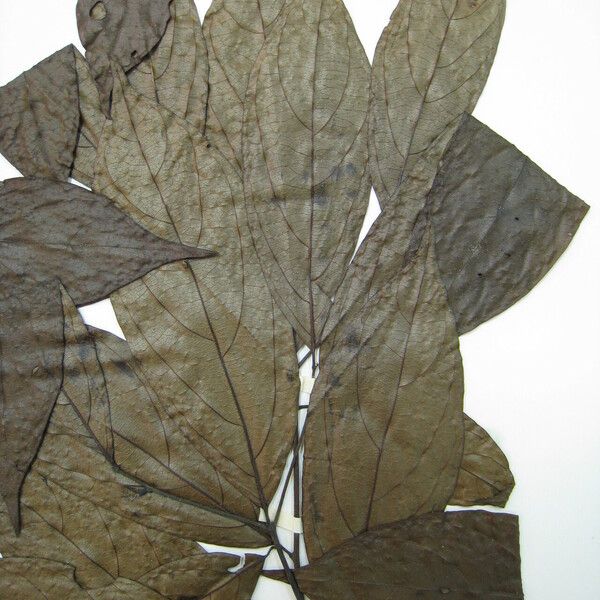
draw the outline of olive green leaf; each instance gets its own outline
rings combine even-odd
[[[462,506],[489,505],[504,507],[507,502],[514,487],[515,483],[507,458],[488,433],[473,420],[466,415],[464,416],[465,432],[464,450],[455,491],[448,504]]]
[[[264,272],[275,300],[304,343],[314,349],[320,344],[322,327],[354,250],[369,198],[370,182],[368,174],[367,125],[370,67],[343,2],[336,0],[293,0],[270,34],[251,75],[245,107],[243,153],[245,193],[252,233]]]
[[[69,178],[73,161],[79,123],[77,76],[75,65],[75,47],[68,46],[54,54],[0,89],[0,152],[25,176],[36,176],[65,181]]]
[[[355,316],[344,320],[326,343],[325,356],[311,401],[306,428],[304,480],[304,530],[309,560],[314,560],[346,540],[383,525],[423,513],[444,509],[454,491],[463,452],[462,365],[454,323],[437,270],[431,234],[427,231],[413,260]]]
[[[403,264],[413,230],[424,207],[444,152],[453,135],[460,125],[463,113],[473,109],[485,85],[495,54],[504,18],[505,0],[446,0],[432,3],[428,0],[400,1],[379,42],[373,66],[369,140],[370,146],[370,165],[374,183],[383,211],[361,246],[337,295],[324,336],[328,334],[346,312],[354,310],[392,278],[398,266]]]
[[[161,39],[171,17],[169,6],[172,0],[78,0],[76,9],[79,34],[82,43],[86,50],[86,56],[99,89],[103,109],[108,115],[113,82],[110,62],[116,61],[126,72],[139,64]]]
[[[561,186],[512,145],[469,115],[465,116],[444,158],[429,199],[441,275],[448,291],[449,303],[454,312],[459,332],[465,333],[508,308],[531,290],[555,263],[570,243],[589,207],[585,203]]]
[[[61,385],[63,346],[63,314],[60,304],[59,281],[67,288],[77,304],[90,303],[108,296],[111,292],[161,265],[186,258],[202,258],[213,256],[212,252],[161,240],[142,228],[114,207],[107,199],[70,184],[42,179],[21,179],[8,180],[0,185],[0,263],[2,271],[0,290],[0,399],[2,403],[0,422],[0,484],[15,530],[19,531],[19,498],[22,482],[37,451]]]
[[[248,232],[240,179],[221,155],[184,120],[140,94],[122,77],[115,85],[112,120],[104,127],[96,168],[95,189],[103,190],[115,203],[160,236],[194,245],[205,244],[219,246],[219,257],[205,270],[198,263],[165,268],[112,296],[117,315],[146,379],[165,399],[164,409],[179,427],[195,454],[205,458],[197,467],[195,483],[210,496],[212,505],[254,520],[276,490],[291,444],[295,425],[298,387],[297,366],[290,328],[273,304]]]
[[[164,35],[158,44],[141,62],[128,73],[128,78],[137,90],[188,121],[200,132],[204,131],[208,90],[208,64],[206,46],[202,32],[200,20],[194,0],[171,0],[171,18]]]
[[[213,0],[204,20],[203,29],[206,40],[210,65],[209,75],[210,91],[208,110],[207,136],[232,163],[242,170],[242,132],[244,101],[252,69],[262,47],[290,0],[264,0],[260,2],[239,2],[235,0]]]
[[[524,598],[520,578],[519,538],[517,517],[477,511],[431,514],[407,520],[362,535],[331,551],[313,564],[298,571],[297,577],[303,591],[313,600],[329,600],[341,598],[352,600],[382,600],[397,599],[410,600],[448,598],[483,600],[498,598],[509,600],[520,600]]]
[[[23,496],[23,532],[18,538],[13,535],[4,514],[0,510],[0,546],[5,560],[12,564],[12,580],[20,592],[25,590],[29,560],[37,570],[47,565],[46,561],[56,561],[73,568],[75,573],[76,589],[86,590],[91,598],[158,598],[205,597],[214,589],[230,581],[235,575],[227,571],[237,565],[238,557],[222,554],[206,554],[191,537],[194,529],[194,513],[200,511],[151,493],[140,495],[135,493],[133,483],[112,470],[79,417],[65,397],[61,396],[54,413],[43,445],[24,487]],[[174,536],[169,529],[171,522],[177,522],[187,537]],[[61,585],[66,585],[66,573],[59,571],[54,576]],[[137,590],[138,594],[125,593],[128,589]],[[250,559],[262,561],[262,556]]]

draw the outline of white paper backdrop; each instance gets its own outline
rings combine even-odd
[[[569,250],[536,289],[516,306],[462,338],[466,383],[465,410],[491,433],[509,457],[517,484],[507,510],[520,515],[524,586],[527,600],[591,600],[600,597],[600,191],[598,184],[600,149],[599,84],[600,64],[600,2],[596,0],[509,0],[506,23],[495,65],[475,115],[522,150],[560,182],[593,206]],[[0,86],[63,46],[78,41],[74,14],[75,0],[0,0]],[[397,0],[345,0],[370,58]],[[89,323],[120,333],[109,302],[83,311]],[[264,581],[259,586],[253,600],[292,600],[285,586]],[[19,175],[16,170],[0,157],[0,180]],[[196,0],[202,15],[210,0]]]

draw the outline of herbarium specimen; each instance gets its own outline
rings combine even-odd
[[[518,524],[515,516],[476,510],[445,512],[447,506],[505,505],[515,484],[505,456],[484,429],[462,412],[463,376],[458,337],[512,305],[541,279],[570,242],[588,208],[511,145],[471,116],[492,65],[504,20],[505,0],[399,0],[370,66],[342,0],[215,0],[201,25],[193,0],[78,0],[76,12],[85,59],[73,45],[60,50],[0,90],[0,150],[25,175],[0,186],[0,487],[4,500],[0,522],[0,599],[175,599],[249,600],[260,574],[288,582],[298,600],[306,593],[312,600],[418,598],[522,598]],[[298,540],[291,551],[279,541],[277,489],[295,482],[296,516],[302,516],[308,564],[300,564]],[[84,326],[76,307],[110,296],[127,340]],[[299,357],[312,363],[312,378],[303,378],[303,392],[312,389],[305,426],[298,432]],[[372,185],[383,211],[354,255]],[[206,553],[196,542],[247,549],[245,562],[230,553]],[[263,571],[265,546],[279,555],[282,571]]]

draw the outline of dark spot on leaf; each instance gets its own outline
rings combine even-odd
[[[296,378],[295,374],[290,370],[289,369],[286,373],[286,377],[289,382],[291,383],[295,381],[296,379]]]

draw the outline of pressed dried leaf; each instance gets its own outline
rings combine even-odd
[[[90,596],[76,584],[74,577],[74,569],[59,562],[28,558],[3,558],[0,562],[0,579],[2,583],[1,597],[8,599],[46,600],[58,598],[62,600],[90,600]]]
[[[216,587],[228,582],[234,576],[227,571],[237,565],[238,557],[222,554],[207,554],[192,540],[173,536],[168,530],[169,521],[174,518],[184,522],[189,515],[177,514],[187,508],[160,497],[141,497],[130,491],[131,483],[114,473],[86,431],[85,425],[62,396],[53,415],[43,446],[24,487],[23,496],[23,532],[17,539],[9,529],[4,515],[0,512],[0,547],[5,560],[26,559],[43,566],[48,561],[59,561],[75,570],[77,589],[87,590],[91,598],[122,598],[121,589],[147,590],[140,598],[161,598],[202,597]],[[96,491],[105,487],[104,494],[113,496],[107,504],[98,501]],[[156,525],[150,527],[143,524],[149,510],[157,517]],[[24,562],[22,569],[31,566]],[[15,567],[15,572],[26,574]]]
[[[507,458],[488,433],[465,414],[464,420],[465,426],[465,437],[463,457],[455,490],[448,504],[461,506],[490,505],[504,507],[507,502],[514,487],[515,483]]]
[[[336,0],[293,0],[271,33],[255,65],[249,84],[244,121],[244,185],[251,228],[263,270],[275,300],[304,343],[315,349],[320,343],[322,326],[354,250],[368,202],[370,187],[367,164],[367,117],[370,66],[343,2]]]
[[[220,254],[206,270],[198,263],[161,269],[112,297],[120,323],[150,385],[161,392],[165,412],[173,419],[189,443],[204,460],[198,463],[196,485],[203,489],[209,504],[254,519],[275,492],[292,442],[297,401],[297,365],[290,328],[275,307],[261,271],[247,227],[240,180],[224,158],[184,120],[136,92],[124,79],[115,88],[112,121],[104,128],[97,165],[95,187],[158,235],[190,244],[218,245]]]
[[[86,56],[99,89],[103,107],[108,111],[113,82],[110,63],[115,60],[126,72],[139,64],[161,39],[171,17],[169,7],[172,0],[78,0],[76,11],[80,39],[86,50]]]
[[[91,187],[93,182],[98,143],[106,118],[103,112],[99,92],[92,75],[89,65],[79,51],[75,49],[75,53],[79,100],[79,129],[72,173],[72,177],[86,186]]]
[[[413,261],[355,316],[344,320],[324,347],[325,359],[312,397],[307,421],[304,476],[304,530],[309,559],[313,561],[345,540],[382,525],[423,513],[444,509],[454,490],[463,452],[462,366],[452,314],[448,309],[444,287],[439,278],[431,237],[428,231]]]
[[[516,516],[466,511],[462,512],[432,514],[408,520],[364,534],[335,549],[313,564],[298,571],[297,577],[303,591],[313,600],[384,600],[397,599],[407,600],[447,598],[482,600],[497,598],[517,600],[524,599],[520,571],[518,522]]]
[[[244,101],[252,69],[263,45],[290,0],[263,0],[259,2],[240,2],[236,0],[214,0],[206,14],[203,24],[203,30],[207,44],[210,67],[209,72],[210,92],[208,109],[207,136],[232,163],[242,169],[242,132]]]
[[[68,46],[54,54],[0,89],[0,151],[24,176],[43,177],[65,181],[69,178],[73,162],[79,122],[77,75],[75,65],[75,47]]]
[[[225,581],[222,585],[217,586],[207,595],[202,600],[251,600],[252,596],[257,584],[257,582],[262,570],[264,561],[254,558],[232,577],[229,581]]]
[[[106,199],[69,184],[46,179],[12,179],[0,185],[0,262],[3,274],[0,295],[0,365],[2,413],[0,421],[0,484],[15,530],[19,531],[19,496],[22,482],[37,451],[61,385],[63,370],[63,313],[60,300],[59,282],[63,283],[78,304],[90,303],[105,297],[111,292],[163,264],[190,257],[200,258],[210,256],[211,252],[167,242],[152,235],[119,211]]]
[[[413,230],[417,224],[438,169],[438,165],[451,138],[460,125],[463,112],[472,110],[483,89],[494,58],[504,18],[505,0],[446,0],[439,2],[414,0],[400,2],[379,42],[373,66],[369,140],[370,146],[370,164],[375,186],[383,211],[361,246],[341,286],[324,332],[324,338],[347,311],[356,310],[394,275],[408,250]]]
[[[205,459],[188,441],[184,434],[164,409],[165,399],[151,387],[144,377],[139,364],[132,355],[128,343],[121,339],[99,330],[88,332],[72,303],[65,302],[65,377],[63,392],[112,466],[138,482],[139,493],[159,493],[198,506],[208,504],[206,493],[197,482],[202,480],[202,471],[207,468]],[[216,519],[202,530],[201,540],[223,546],[263,546],[267,544],[265,539],[243,525],[241,517],[210,509],[224,519]]]
[[[0,307],[0,490],[7,507],[10,520],[16,532],[20,529],[19,499],[23,482],[39,447],[62,383],[63,331],[63,315],[60,302],[60,292],[57,282],[38,283],[30,280],[18,278],[3,267],[1,271]]]
[[[194,0],[171,0],[171,18],[164,35],[158,45],[149,53],[147,57],[128,74],[129,81],[143,94],[154,99],[161,105],[187,120],[201,132],[205,126],[207,98],[208,94],[208,64],[207,53],[200,20]]]
[[[0,261],[18,276],[25,276],[37,281],[60,279],[78,305],[91,303],[102,299],[120,287],[164,264],[188,258],[203,258],[214,256],[214,252],[194,247],[186,247],[160,239],[138,225],[125,214],[117,209],[108,199],[71,184],[40,179],[19,178],[6,181],[0,187]]]
[[[426,0],[413,0],[399,3],[378,44],[373,67],[372,84],[373,100],[370,115],[371,165],[374,187],[383,206],[398,201],[398,193],[403,187],[427,192],[437,171],[438,163],[463,113],[472,111],[486,82],[495,54],[504,19],[505,0],[448,0],[437,2]]]
[[[511,306],[531,290],[554,264],[570,243],[589,207],[559,184],[513,146],[471,116],[466,115],[444,158],[441,169],[429,198],[441,276],[447,288],[450,305],[455,315],[459,332],[465,333]]]

